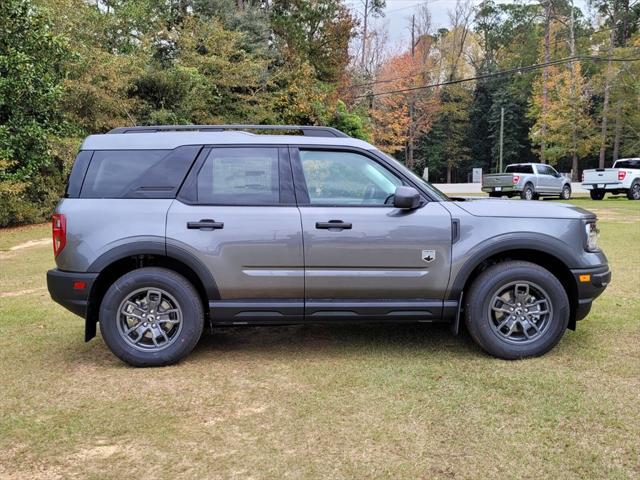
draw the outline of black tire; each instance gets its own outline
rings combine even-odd
[[[627,198],[630,200],[640,200],[640,180],[635,179],[627,193]]]
[[[569,200],[571,197],[571,186],[567,184],[567,185],[564,186],[560,195],[560,199],[563,200]]]
[[[138,367],[163,366],[177,363],[188,355],[196,345],[203,331],[204,319],[203,307],[199,294],[190,282],[182,276],[172,270],[156,267],[148,267],[134,270],[120,277],[107,291],[100,306],[99,320],[101,333],[107,345],[116,356],[130,365]],[[180,323],[168,318],[177,318],[178,313],[165,314],[157,307],[155,328],[157,333],[160,323],[164,322],[165,328],[177,330],[165,331],[164,338],[169,339],[164,347],[158,348],[154,345],[148,345],[146,349],[142,349],[142,345],[134,346],[132,336],[126,336],[123,330],[130,326],[124,323],[125,314],[121,313],[122,305],[135,294],[144,295],[145,289],[163,292],[167,300],[158,300],[169,305],[174,301],[177,305],[172,311],[179,312]],[[136,318],[142,315],[148,320],[144,324],[146,329],[144,334],[139,333],[144,342],[149,336],[156,345],[156,339],[163,341],[162,337],[153,333],[149,319],[155,319],[147,314],[155,311],[140,309],[135,314]],[[142,331],[142,319],[136,319],[137,324]],[[166,319],[160,319],[160,315],[166,315]],[[135,335],[139,331],[135,331],[130,335]]]
[[[562,337],[568,325],[570,312],[569,300],[561,283],[551,272],[533,263],[522,261],[507,261],[489,267],[475,279],[465,299],[466,325],[471,336],[480,347],[488,353],[496,357],[510,360],[543,355],[554,347]],[[540,330],[532,340],[525,339],[516,343],[516,338],[508,339],[498,329],[496,324],[502,322],[505,317],[496,319],[495,315],[514,315],[510,313],[493,313],[491,302],[500,299],[496,296],[504,287],[519,282],[529,282],[532,293],[538,289],[546,294],[548,314],[537,319]],[[518,323],[520,330],[523,330],[523,323]],[[517,334],[517,327],[513,334]]]
[[[528,183],[524,186],[524,187],[521,193],[521,199],[526,200],[531,200],[535,199],[536,195],[532,184]]]
[[[592,189],[591,191],[590,189],[590,196],[592,200],[601,200],[604,198],[605,194],[605,190]]]

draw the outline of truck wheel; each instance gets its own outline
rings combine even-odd
[[[627,198],[630,200],[640,200],[640,180],[635,179],[627,193]]]
[[[116,356],[130,365],[140,367],[169,365],[180,361],[190,353],[198,341],[203,330],[204,319],[203,308],[199,295],[191,283],[182,276],[169,269],[152,267],[133,270],[121,277],[107,290],[100,307],[99,320],[101,333],[107,345]]]
[[[535,195],[533,187],[531,184],[526,184],[523,189],[521,193],[521,198],[525,200],[533,200]]]
[[[471,336],[482,349],[494,356],[505,359],[516,359],[541,355],[552,349],[560,340],[568,326],[570,309],[567,295],[561,283],[551,272],[533,263],[521,261],[508,261],[491,266],[479,275],[472,284],[465,301],[466,324]]]
[[[561,200],[569,200],[571,197],[571,188],[569,185],[565,185],[562,190],[560,197]]]
[[[592,200],[601,200],[603,199],[605,195],[605,191],[603,190],[592,189],[591,191],[590,189],[590,196]]]

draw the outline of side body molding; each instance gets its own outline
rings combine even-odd
[[[467,251],[462,251],[460,256],[456,256],[456,249],[454,244],[453,258],[452,279],[445,299],[458,301],[467,280],[476,267],[488,258],[501,252],[512,250],[532,250],[547,254],[555,257],[569,268],[579,268],[581,264],[579,253],[574,251],[570,246],[558,239],[548,235],[528,232],[521,233],[510,233],[497,236],[484,241]]]

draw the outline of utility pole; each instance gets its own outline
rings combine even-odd
[[[366,52],[368,29],[368,24],[369,4],[369,0],[364,0],[363,30],[362,48],[361,57],[361,67],[363,71],[365,69],[366,57]]]
[[[502,173],[503,169],[503,154],[504,132],[504,107],[501,107],[500,135],[499,156],[499,172],[497,173]]]
[[[413,94],[410,94],[411,98],[409,102],[409,115],[410,119],[406,152],[406,165],[409,169],[413,169],[414,159],[414,122],[415,108]],[[415,66],[415,13],[411,20],[411,53],[413,66]]]

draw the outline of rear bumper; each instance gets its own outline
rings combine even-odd
[[[47,272],[47,284],[50,295],[53,300],[71,312],[84,318],[86,318],[89,299],[91,290],[98,275],[97,273],[78,273],[62,271],[57,269],[52,269]]]
[[[586,317],[590,311],[593,301],[602,294],[610,282],[612,275],[608,265],[589,269],[576,269],[571,271],[577,285],[578,297],[578,302],[576,312],[576,320],[580,320]]]
[[[604,183],[594,183],[588,182],[590,183],[582,183],[582,187],[588,190],[596,189],[599,190],[616,190],[627,189],[624,187],[622,182]]]
[[[496,192],[497,193],[512,193],[518,191],[517,186],[511,185],[507,186],[482,186],[481,189],[483,192],[490,193]]]

